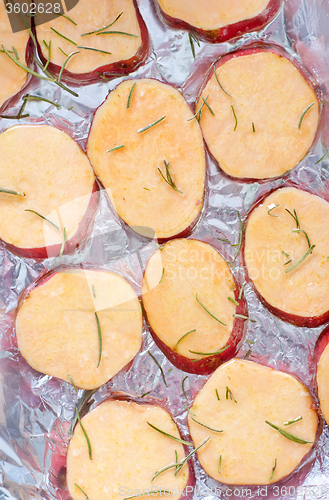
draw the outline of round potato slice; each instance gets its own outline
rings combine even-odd
[[[313,409],[314,401],[305,387],[295,377],[249,361],[234,359],[219,367],[196,397],[188,417],[190,432],[196,447],[209,435],[212,439],[198,451],[198,458],[202,467],[211,477],[225,484],[250,485],[262,485],[276,482],[292,473],[311,449],[317,434],[318,422],[317,412]]]
[[[224,360],[234,356],[242,336],[245,316],[238,317],[244,311],[244,301],[238,299],[239,292],[227,263],[217,251],[209,244],[193,239],[177,239],[167,243],[153,254],[148,263],[145,271],[142,290],[143,304],[155,341],[173,363],[181,369],[195,373],[210,373]]]
[[[49,57],[49,43],[51,43],[49,70],[54,74],[58,74],[65,62],[65,68],[61,78],[69,82],[88,83],[100,80],[105,72],[110,78],[112,72],[124,75],[137,69],[147,57],[149,44],[147,28],[140,14],[135,0],[98,0],[92,4],[89,0],[79,0],[74,8],[69,11],[68,16],[59,16],[55,19],[46,23],[40,22],[36,29],[39,54],[45,63]],[[67,60],[68,56],[75,52],[74,56]],[[38,25],[38,14],[35,21]]]
[[[0,203],[2,216],[0,223],[0,237],[12,251],[26,257],[43,258],[59,254],[64,238],[66,242],[65,253],[72,251],[84,239],[98,201],[98,193],[92,196],[95,185],[95,177],[87,157],[74,140],[65,133],[51,126],[22,125],[9,128],[0,135],[1,160],[0,165]],[[14,191],[10,194],[5,190]]]
[[[203,204],[206,163],[202,135],[198,124],[182,95],[175,88],[155,80],[127,80],[114,89],[95,114],[88,141],[87,153],[98,177],[106,189],[114,207],[120,217],[130,226],[134,226],[137,232],[143,233],[142,227],[149,228],[155,232],[158,239],[166,239],[189,231],[196,221],[201,211]]]
[[[85,500],[84,492],[90,500],[118,500],[136,495],[148,499],[157,498],[155,491],[162,492],[161,496],[171,499],[178,499],[182,496],[187,484],[191,482],[189,467],[186,463],[175,476],[175,465],[151,481],[156,472],[171,464],[184,460],[185,454],[182,444],[162,434],[150,425],[180,440],[179,431],[168,413],[161,407],[125,401],[111,400],[103,403],[81,420],[90,441],[92,459],[91,461],[86,440],[80,425],[77,425],[69,446],[67,460],[67,480],[68,488],[73,500]]]
[[[19,92],[24,87],[27,82],[28,77],[28,73],[13,62],[7,54],[3,51],[2,46],[10,53],[10,56],[16,60],[14,49],[14,47],[20,64],[26,65],[28,55],[27,46],[29,38],[29,34],[28,30],[13,33],[6,10],[5,2],[0,2],[0,66],[1,70],[0,75],[0,108],[9,99]],[[9,5],[8,10],[11,4],[8,1]]]
[[[258,292],[272,312],[284,319],[300,326],[317,326],[329,320],[329,296],[328,292],[329,274],[329,262],[327,258],[329,253],[329,228],[327,222],[329,215],[329,203],[317,196],[292,187],[287,187],[275,191],[263,200],[259,206],[253,210],[247,222],[245,237],[244,257],[249,277]]]
[[[249,49],[225,56],[215,66],[197,104],[197,110],[203,103],[202,98],[206,99],[214,114],[204,106],[200,123],[205,139],[210,151],[223,171],[232,177],[258,179],[278,177],[295,167],[304,158],[313,142],[319,121],[319,105],[314,91],[294,64],[280,54],[275,53],[276,49],[269,47],[265,50],[258,48]]]
[[[30,290],[19,309],[16,320],[16,331],[18,346],[22,355],[33,368],[45,374],[57,377],[84,389],[92,389],[100,387],[129,363],[140,350],[142,338],[142,316],[139,301],[131,286],[120,276],[111,272],[74,269],[69,269],[53,273]]]

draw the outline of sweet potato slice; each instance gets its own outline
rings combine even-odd
[[[6,102],[6,101],[19,92],[25,85],[28,79],[28,75],[26,71],[15,64],[3,50],[2,45],[10,54],[15,60],[18,55],[18,60],[21,64],[26,65],[28,64],[29,51],[28,48],[29,34],[28,30],[13,33],[9,21],[5,6],[5,2],[1,1],[0,4],[0,69],[0,109]]]
[[[316,345],[315,350],[315,361],[317,369],[316,379],[317,379],[318,396],[320,401],[320,406],[322,414],[326,422],[329,423],[329,328],[326,327],[319,338]]]
[[[62,79],[67,82],[88,83],[101,80],[104,74],[109,77],[119,74],[125,75],[135,70],[147,57],[149,49],[148,33],[144,22],[140,14],[135,0],[98,0],[92,3],[88,0],[80,0],[76,6],[66,16],[60,16],[54,20],[36,27],[39,54],[45,63],[49,56],[49,42],[51,42],[49,71],[57,76],[68,56],[74,52],[78,52],[68,61],[62,74]],[[39,19],[36,15],[36,24]]]
[[[255,48],[236,52],[221,59],[210,72],[210,77],[203,90],[197,106],[198,110],[205,99],[213,111],[214,115],[204,106],[200,123],[208,148],[224,172],[233,177],[253,179],[263,179],[281,176],[296,166],[307,153],[313,142],[317,129],[319,117],[319,105],[314,91],[294,64],[277,52],[276,48],[267,47],[267,49]]]
[[[281,0],[210,0],[205,4],[199,0],[182,0],[178,1],[174,0],[157,0],[162,17],[171,25],[179,29],[183,28],[192,30],[198,34],[203,40],[215,43],[223,42],[237,37],[247,32],[260,29],[272,20],[277,13],[281,4]]]
[[[0,135],[1,160],[0,165],[0,203],[2,216],[0,222],[0,237],[10,250],[23,256],[37,258],[59,255],[64,239],[64,227],[66,239],[65,253],[70,252],[85,238],[90,221],[98,200],[97,194],[92,196],[95,183],[94,173],[86,156],[75,141],[65,133],[51,126],[23,125],[10,128]],[[15,191],[18,195],[1,192],[3,188]]]
[[[142,336],[142,317],[140,305],[137,296],[129,284],[117,274],[110,272],[75,269],[68,269],[53,273],[31,290],[19,309],[16,320],[16,332],[18,344],[21,354],[34,369],[70,382],[83,389],[91,389],[99,387],[110,379],[130,362],[140,349]]]
[[[329,262],[327,258],[329,245],[329,228],[327,222],[329,215],[329,203],[323,199],[308,192],[291,187],[286,187],[275,191],[263,200],[254,210],[249,217],[246,228],[244,257],[249,277],[258,292],[272,312],[284,319],[300,326],[317,326],[329,320],[329,296],[328,292],[329,274]],[[297,224],[295,212],[298,220]]]
[[[97,176],[106,189],[114,207],[120,217],[130,226],[143,226],[154,230],[158,239],[165,239],[186,233],[196,221],[203,207],[205,171],[205,154],[201,132],[198,124],[182,95],[174,88],[155,80],[127,80],[114,89],[95,114],[88,141],[87,152]]]
[[[208,436],[212,437],[209,443],[198,451],[198,458],[202,467],[211,477],[225,484],[250,485],[263,485],[278,481],[292,473],[310,451],[316,438],[318,426],[318,418],[316,410],[312,409],[314,401],[306,388],[294,376],[248,361],[234,358],[217,369],[196,397],[188,418],[190,432],[196,447]],[[291,440],[269,424],[276,426],[293,435],[297,439]],[[200,424],[210,427],[214,430],[206,428]]]
[[[90,499],[100,500],[105,497],[110,500],[118,500],[136,495],[146,499],[157,498],[156,492],[148,495],[147,492],[163,490],[161,497],[178,500],[182,496],[186,486],[189,481],[189,468],[186,463],[175,477],[175,466],[162,473],[152,482],[155,473],[168,465],[176,462],[176,452],[178,463],[186,457],[182,444],[162,434],[150,426],[149,423],[161,430],[179,439],[180,437],[177,427],[167,412],[159,406],[133,403],[128,401],[109,400],[101,404],[82,419],[82,424],[89,438],[92,452],[92,460],[90,460],[86,439],[78,423],[68,449],[67,466],[67,480],[68,488],[73,500],[80,500],[84,498],[81,488]]]
[[[225,360],[234,356],[243,333],[244,318],[233,316],[245,312],[243,299],[239,300],[239,291],[228,265],[219,253],[209,244],[196,240],[179,239],[167,243],[153,254],[148,263],[145,271],[142,290],[143,304],[155,341],[173,363],[179,368],[189,372],[205,374],[210,373]]]

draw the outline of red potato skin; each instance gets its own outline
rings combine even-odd
[[[57,500],[71,500],[71,497],[67,489],[66,482],[67,458],[67,454],[69,441],[65,442],[59,437],[60,428],[57,424],[59,420],[54,423],[53,428],[49,435],[49,441],[55,442],[52,448],[50,471],[50,482],[56,492],[56,496]],[[139,404],[143,404],[159,406],[165,410],[172,416],[168,405],[166,402],[152,398],[133,398],[127,394],[119,393],[112,393],[105,401],[113,400],[128,401],[135,402]],[[191,460],[188,461],[189,469],[189,477],[188,482],[179,500],[192,500],[196,481],[194,470],[191,464]],[[69,422],[64,422],[62,425],[65,431],[68,431],[70,425]],[[186,456],[188,455],[189,451],[185,445],[183,445]],[[178,426],[174,419],[173,420],[178,428],[181,439],[184,439]],[[46,446],[45,457],[48,451]]]
[[[318,364],[323,353],[329,342],[329,325],[324,328],[317,340],[314,350],[314,352],[310,352],[308,358],[309,367],[314,380],[314,389],[317,394],[318,389],[316,377]]]
[[[150,52],[150,41],[148,31],[145,23],[139,11],[136,0],[133,0],[137,18],[141,32],[141,45],[135,55],[128,60],[120,61],[107,65],[102,66],[89,73],[72,73],[64,68],[61,78],[61,81],[68,84],[79,85],[86,85],[100,82],[122,77],[128,75],[137,70],[140,66],[144,64],[148,57]],[[50,63],[47,69],[54,77],[58,78],[61,68],[61,67],[53,63]],[[47,61],[43,55],[39,41],[37,40],[37,53],[43,65],[45,65]],[[33,30],[36,37],[37,36],[35,26]]]
[[[193,108],[193,113],[196,113],[197,103],[202,93],[210,79],[214,73],[214,68],[217,69],[232,58],[249,55],[264,51],[273,53],[281,57],[284,57],[292,63],[301,74],[310,87],[313,89],[317,98],[319,106],[319,115],[318,128],[309,151],[311,151],[318,141],[320,137],[320,129],[319,124],[321,123],[324,110],[323,103],[322,105],[323,96],[322,91],[310,73],[307,72],[290,54],[286,52],[284,48],[279,45],[273,43],[269,44],[262,42],[255,42],[242,49],[238,49],[230,53],[223,56],[213,63],[209,69],[198,93],[195,104]],[[250,184],[256,182],[260,184],[282,178],[284,179],[288,177],[293,170],[297,168],[300,163],[301,162],[281,176],[261,179],[255,178],[239,178],[231,176],[222,170],[219,164],[210,151],[206,142],[204,141],[207,152],[218,167],[223,175],[234,181],[238,180],[242,182]]]
[[[195,27],[180,19],[173,18],[166,14],[155,0],[153,0],[154,7],[161,19],[169,26],[176,29],[184,29],[196,34],[202,41],[213,43],[222,43],[231,40],[251,31],[258,31],[275,18],[281,6],[281,0],[271,0],[265,10],[257,16],[251,19],[242,21],[214,30],[208,31]]]
[[[262,303],[269,311],[279,318],[296,326],[303,327],[314,328],[322,325],[329,321],[329,310],[320,316],[305,317],[287,313],[269,304],[260,294],[254,285],[248,274],[244,257],[245,241],[245,231],[244,229],[243,237],[240,253],[244,268],[246,269],[246,280],[251,286]],[[264,199],[277,190],[286,187],[293,187],[302,190],[311,194],[315,194],[305,186],[302,187],[290,180],[275,189],[270,190],[259,199],[248,212],[245,219],[244,228],[246,228],[246,223],[253,210],[263,203]],[[323,197],[327,202],[329,200]]]
[[[220,365],[234,357],[241,346],[244,330],[246,320],[239,318],[235,318],[231,335],[227,344],[229,348],[217,355],[205,357],[197,361],[193,361],[186,357],[179,354],[168,346],[159,338],[150,325],[145,308],[143,308],[145,312],[145,318],[154,341],[159,348],[174,366],[183,371],[188,373],[200,375],[209,375]],[[236,309],[236,314],[248,316],[247,304],[243,294],[240,300],[239,299],[240,288],[233,276],[235,283],[235,300],[239,302],[239,304]]]
[[[80,224],[77,233],[69,240],[65,243],[63,255],[68,255],[74,253],[82,244],[86,239],[89,233],[99,202],[100,194],[97,182],[95,181],[90,201],[86,211]],[[62,244],[58,244],[47,247],[33,248],[30,249],[20,248],[6,242],[2,241],[3,246],[13,253],[24,258],[29,258],[37,260],[42,260],[51,257],[59,256]]]

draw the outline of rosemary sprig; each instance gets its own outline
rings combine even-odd
[[[237,117],[233,105],[231,105],[232,110],[235,121],[235,125],[234,130],[235,132],[238,124],[238,122]]]
[[[136,81],[132,86],[128,96],[127,105],[127,109],[129,109],[131,104],[132,95],[136,86]]]
[[[314,164],[316,165],[321,162],[329,155],[329,151],[328,151]]]
[[[187,377],[186,375],[182,381],[182,391],[186,399],[188,399],[187,395],[185,391],[184,384],[187,379],[188,379],[188,375]]]
[[[288,426],[298,422],[302,420],[304,418],[301,416],[298,417],[292,420],[288,420],[288,421],[284,423],[284,426]]]
[[[129,500],[140,497],[147,496],[145,495],[150,496],[150,495],[154,496],[158,494],[170,495],[172,494],[170,490],[163,489],[160,489],[156,490],[148,490],[140,494],[134,495],[127,497],[126,497],[122,500]]]
[[[240,229],[239,236],[239,240],[237,246],[237,251],[235,257],[234,256],[233,261],[234,263],[239,254],[241,249],[243,239],[243,235],[245,230],[243,227],[243,225],[240,213],[238,210],[237,212],[239,220]]]
[[[200,48],[200,43],[198,39],[193,32],[189,32],[189,41],[193,57],[195,59],[196,56],[195,51],[194,43],[195,41]]]
[[[22,110],[23,106],[25,107],[24,103],[18,113],[19,114],[13,115],[0,115],[0,118],[7,119],[16,119],[18,120],[29,117],[31,115],[27,114],[22,115]]]
[[[277,467],[277,458],[275,458],[275,462],[273,467],[272,470],[271,475],[269,481],[271,481],[273,479],[275,471]]]
[[[123,143],[122,145],[119,145],[112,148],[106,151],[108,153],[121,149],[125,147]]]
[[[298,233],[302,232],[305,236],[308,244],[308,246],[310,249],[312,245],[311,245],[309,237],[305,231],[301,229],[295,229],[293,230],[292,231],[292,232],[296,232]]]
[[[188,446],[192,446],[192,443],[185,441],[170,434],[163,431],[147,421],[147,423],[149,426],[163,435],[184,445]]]
[[[310,104],[303,112],[300,119],[298,127],[299,131],[301,128],[301,126],[304,118],[306,114],[309,110],[315,103],[314,102]]]
[[[87,442],[89,457],[90,460],[92,460],[92,450],[90,440],[86,431],[81,421],[81,420],[78,408],[76,408],[76,412],[78,421],[81,427],[83,433]]]
[[[218,469],[218,473],[221,473],[222,457],[222,455],[220,455],[219,460]]]
[[[215,390],[216,396],[218,401],[220,401],[219,393],[218,392],[217,387]]]
[[[308,255],[312,254],[313,251],[315,247],[315,245],[312,245],[304,255],[299,259],[291,266],[287,269],[284,271],[287,273],[294,269],[295,268],[308,257]]]
[[[19,192],[14,190],[8,189],[1,187],[0,188],[0,192],[2,193],[15,195],[20,197],[24,197],[27,195],[23,192]]]
[[[187,462],[191,456],[192,456],[203,446],[211,439],[209,435],[200,445],[190,452],[180,464],[177,468],[175,472],[175,476],[176,476]]]
[[[35,76],[40,79],[51,82],[55,82],[56,80],[55,78],[51,77],[47,77],[43,76],[27,67],[22,64],[13,57],[11,56],[9,52],[5,49],[3,44],[1,44],[2,49],[11,60],[18,66],[22,69],[34,76]]]
[[[74,483],[74,484],[84,495],[86,500],[89,500],[89,498],[85,492],[78,484]]]
[[[229,296],[228,299],[228,300],[234,304],[234,305],[238,306],[239,304],[239,302],[238,302],[233,298]]]
[[[56,107],[57,109],[61,109],[61,105],[45,98],[38,96],[30,95],[29,93],[22,97],[23,101],[27,101],[32,102],[32,101],[39,102],[45,102],[50,104]]]
[[[255,126],[253,121],[252,124],[252,130],[254,134],[256,131]]]
[[[62,15],[62,17],[63,17],[70,22],[76,26],[77,26],[77,23],[68,16],[66,15]]]
[[[202,113],[203,107],[207,104],[206,102],[209,97],[209,95],[204,99],[203,97],[203,102],[200,107],[193,116],[189,119],[186,121],[191,121],[195,118],[197,119],[200,124]]]
[[[179,463],[176,458],[176,462],[167,466],[166,466],[158,471],[157,470],[151,480],[152,483],[158,476],[164,472],[173,468],[175,468],[177,471],[177,467],[178,467],[180,463]]]
[[[210,352],[212,353],[206,352],[198,352],[190,350],[188,351],[191,352],[193,354],[195,354],[201,356],[212,356],[220,354],[229,348],[229,346],[225,346],[225,347],[216,352]]]
[[[212,317],[218,322],[224,326],[227,326],[227,324],[226,324],[220,320],[209,311],[202,303],[198,298],[198,294],[196,294],[196,300],[208,314]]]
[[[150,129],[155,126],[159,123],[163,121],[166,117],[165,115],[155,121],[145,127],[142,128],[138,130],[138,134],[142,133]]]
[[[160,364],[156,358],[154,357],[150,351],[148,351],[148,353],[154,361],[160,370],[162,378],[166,387],[168,387],[168,384],[167,384],[163,370]]]
[[[219,430],[209,426],[199,421],[192,416],[191,415],[191,419],[195,422],[203,427],[208,428],[206,429],[210,430],[214,432],[221,433],[223,432],[223,430]]]
[[[215,114],[210,106],[202,96],[202,99],[204,104],[209,110],[214,117],[215,115]]]
[[[138,38],[138,35],[135,35],[130,33],[119,31],[102,31],[98,33],[97,32],[96,36],[101,35],[115,34],[118,35],[124,35],[129,37]]]
[[[115,24],[122,15],[123,14],[123,10],[116,18],[112,23],[97,30],[90,32],[82,34],[81,37],[87,36],[89,35],[96,34],[109,28]]]
[[[214,74],[216,78],[217,82],[219,86],[225,94],[226,94],[230,97],[233,98],[233,96],[228,93],[223,87],[220,82],[216,71],[214,66]]]
[[[47,44],[44,39],[43,41],[48,51],[48,57],[46,63],[44,67],[45,71],[47,69],[49,64],[50,64],[51,56],[51,41],[50,39],[48,46]]]
[[[70,89],[61,82],[53,78],[51,78],[51,74],[49,72],[37,59],[37,58],[34,57],[34,60],[38,66],[49,78],[48,82],[49,81],[50,81],[54,83],[64,90],[68,92],[74,96],[75,97],[79,97],[79,94]],[[36,74],[39,76],[41,75]]]
[[[72,386],[74,387],[76,393],[77,392],[78,394],[78,390],[70,374],[68,374],[68,377]]]
[[[230,399],[236,403],[237,403],[237,401],[234,397],[232,392],[229,388],[229,387],[226,386],[226,400],[228,400],[230,396]]]
[[[171,161],[167,162],[166,161],[165,159],[164,162],[166,170],[166,178],[163,174],[159,166],[158,169],[159,173],[165,182],[176,191],[180,193],[180,194],[184,194],[182,191],[178,189],[176,185],[171,176],[169,168],[170,162]]]
[[[77,46],[78,49],[88,50],[104,54],[109,55],[110,55],[113,53],[103,50],[90,47],[82,46]]]
[[[61,248],[59,256],[59,261],[61,261],[62,257],[64,252],[65,244],[67,240],[66,227],[64,227],[63,232],[63,239]]]
[[[77,43],[68,38],[62,34],[52,27],[50,27],[51,30],[59,36],[67,41],[72,44],[76,46],[77,46]]]
[[[291,217],[295,220],[297,227],[297,229],[300,229],[300,225],[297,213],[295,209],[294,210],[294,215],[289,209],[285,208],[285,211],[291,215]]]
[[[272,204],[272,206],[271,204],[267,213],[269,213],[267,214],[273,217],[277,217],[279,216],[271,213],[274,209],[279,207],[281,205],[279,204]]]
[[[60,70],[58,78],[58,82],[60,83],[63,72],[68,63],[73,56],[80,53],[79,51],[75,51],[77,52],[72,52],[66,59],[63,64]]]
[[[314,443],[312,441],[308,441],[298,437],[290,433],[289,433],[283,429],[282,429],[274,424],[269,422],[270,421],[265,421],[266,425],[267,424],[276,430],[285,437],[290,440],[299,444],[310,444]]]
[[[96,311],[94,313],[96,321],[97,327],[98,336],[99,354],[97,368],[99,367],[101,361],[102,351],[102,335],[100,323],[98,315]]]
[[[180,338],[176,344],[174,349],[176,350],[178,346],[186,337],[195,332],[196,332],[196,329],[194,329],[186,333]]]
[[[242,286],[239,293],[238,300],[240,301],[242,297],[243,293],[246,283],[246,280],[242,285]]]
[[[51,221],[42,215],[35,211],[30,209],[25,209],[25,211],[30,212],[35,214],[53,226],[57,231],[61,232],[59,227]]]

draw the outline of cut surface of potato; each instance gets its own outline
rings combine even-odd
[[[143,303],[149,323],[153,331],[166,346],[181,355],[190,359],[198,359],[206,356],[196,354],[190,351],[202,353],[216,353],[225,347],[233,331],[236,306],[228,297],[234,299],[236,286],[228,265],[219,253],[209,244],[196,240],[178,239],[167,243],[153,254],[148,263],[144,275],[142,291]],[[180,341],[187,332],[191,333]],[[204,309],[201,304],[205,306],[209,312]]]
[[[144,226],[155,231],[157,238],[164,239],[176,236],[187,230],[197,219],[203,206],[205,171],[206,165],[202,135],[198,124],[182,95],[173,87],[154,80],[127,80],[114,89],[95,114],[88,141],[87,153],[98,177],[106,189],[114,207],[120,217],[130,226]],[[170,185],[170,179],[176,188]]]
[[[234,359],[219,367],[196,397],[191,410],[193,414],[188,415],[189,429],[196,447],[208,436],[212,437],[210,441],[198,451],[198,458],[203,469],[213,478],[223,483],[242,485],[260,485],[276,482],[292,473],[311,449],[317,433],[318,423],[317,413],[312,407],[314,401],[305,387],[295,378],[288,374],[249,361]],[[266,421],[293,435],[303,443],[298,443],[284,436],[277,430],[265,422]],[[199,424],[195,420],[218,431],[209,430]]]
[[[129,363],[140,350],[142,338],[142,316],[139,301],[131,286],[120,276],[111,272],[74,269],[68,269],[51,275],[29,292],[18,312],[16,323],[16,332],[18,345],[22,355],[33,368],[43,373],[60,378],[81,388],[90,389],[100,387]]]
[[[163,435],[151,427],[148,422],[159,429],[175,437],[180,438],[178,429],[168,413],[163,409],[157,406],[136,403],[125,401],[111,400],[102,403],[94,410],[82,419],[82,423],[89,437],[92,451],[92,461],[89,457],[87,442],[79,424],[76,428],[68,449],[67,466],[67,480],[68,488],[73,500],[81,500],[85,498],[77,486],[83,489],[90,500],[119,500],[123,498],[153,491],[166,490],[166,498],[177,499],[181,497],[189,479],[189,468],[187,463],[175,477],[175,468],[168,469],[151,482],[155,473],[168,465],[176,462],[175,449],[177,453],[178,461],[182,461],[185,457],[183,445],[176,441]],[[154,495],[144,494],[143,498],[149,499],[158,497]],[[175,493],[170,496],[169,492]]]
[[[207,31],[216,30],[227,25],[254,18],[263,12],[267,7],[271,0],[209,0],[206,5],[198,0],[157,0],[162,10],[169,16],[176,19],[180,19],[194,27]]]
[[[0,75],[0,108],[7,100],[15,95],[23,88],[27,81],[28,75],[26,71],[19,67],[3,52],[0,52],[0,66],[1,70]],[[6,13],[5,2],[1,1],[0,4],[0,50],[2,51],[2,44],[6,50],[9,51],[11,56],[16,60],[16,56],[13,50],[13,46],[17,53],[19,62],[25,66],[26,66],[26,61],[27,45],[29,38],[29,34],[28,30],[14,33],[12,31],[7,12]]]
[[[320,406],[322,414],[328,425],[329,423],[329,344],[327,344],[319,360],[317,367],[317,379],[318,393],[320,402]]]
[[[9,128],[0,135],[0,149],[1,153],[0,172],[0,187],[16,191],[26,196],[19,196],[0,192],[1,219],[0,224],[0,238],[6,243],[22,250],[33,249],[37,252],[41,248],[50,248],[54,245],[62,245],[64,227],[67,241],[76,235],[83,220],[90,203],[95,180],[93,171],[87,157],[74,140],[65,133],[53,127],[45,125],[22,125]],[[43,219],[40,215],[50,220],[55,226]]]
[[[245,236],[244,258],[249,276],[261,296],[268,304],[274,308],[277,314],[298,324],[302,324],[309,319],[309,326],[315,326],[325,321],[329,310],[329,296],[328,292],[329,274],[329,262],[327,258],[329,253],[329,229],[327,221],[329,217],[329,203],[320,197],[292,187],[287,187],[275,191],[263,200],[260,205],[255,208],[248,219]],[[295,219],[295,211],[297,215],[298,225]]]
[[[143,42],[141,29],[136,11],[137,7],[133,0],[98,0],[92,3],[88,0],[80,0],[76,6],[68,12],[68,16],[71,20],[61,16],[49,22],[37,26],[36,31],[40,50],[44,59],[47,60],[49,55],[48,44],[51,40],[51,63],[58,67],[62,67],[68,56],[74,52],[79,52],[72,57],[64,68],[72,74],[85,74],[115,63],[129,61],[136,56],[136,63],[138,59],[137,54]]]
[[[307,153],[313,142],[317,128],[319,116],[319,107],[316,95],[301,73],[287,58],[268,50],[248,49],[225,57],[215,66],[217,79],[213,70],[197,104],[197,110],[203,104],[202,98],[206,99],[215,116],[204,106],[200,124],[209,149],[223,171],[232,177],[261,179],[281,176],[296,166]]]

